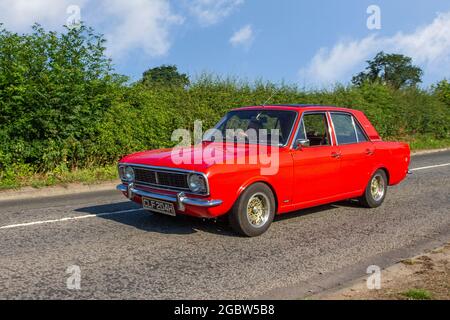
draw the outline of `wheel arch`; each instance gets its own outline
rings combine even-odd
[[[390,173],[388,169],[384,166],[381,166],[373,172],[373,175],[376,171],[381,170],[383,170],[385,172],[387,179],[387,183],[389,186],[390,182]]]
[[[372,169],[372,170],[369,175],[369,179],[368,182],[370,182],[370,180],[373,176],[378,170],[383,170],[385,173],[387,178],[387,182],[389,186],[390,185],[391,177],[391,173],[388,165],[382,161],[375,161],[377,162],[373,164]]]
[[[253,179],[249,181],[248,181],[240,188],[237,196],[236,201],[238,201],[241,196],[248,188],[249,187],[255,184],[260,183],[266,185],[271,191],[274,197],[275,201],[275,214],[277,214],[279,210],[279,201],[277,193],[275,189],[271,183],[268,180],[264,179]]]

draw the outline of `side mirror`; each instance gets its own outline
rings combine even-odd
[[[295,142],[295,148],[296,150],[300,150],[305,147],[309,147],[310,145],[310,140],[308,139],[297,139]]]

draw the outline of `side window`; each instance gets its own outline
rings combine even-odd
[[[335,131],[336,137],[338,144],[350,144],[358,142],[357,135],[354,127],[353,122],[352,116],[346,114],[342,114],[332,113],[331,115]]]
[[[338,144],[351,144],[361,142],[366,142],[367,140],[366,136],[365,136],[364,132],[360,126],[354,119],[351,115],[346,114],[332,113],[331,115]]]
[[[310,142],[310,146],[326,146],[330,145],[330,140],[328,132],[328,126],[327,119],[325,113],[317,113],[312,114],[306,114],[303,116],[303,120],[300,125],[298,134],[296,139],[305,139],[305,135]]]

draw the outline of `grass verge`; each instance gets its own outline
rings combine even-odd
[[[409,299],[414,300],[429,300],[433,299],[433,295],[429,291],[422,289],[411,289],[407,291],[402,293],[402,295]]]
[[[404,260],[382,271],[381,278],[381,288],[378,290],[370,290],[367,286],[367,278],[350,284],[339,290],[327,293],[317,297],[312,296],[312,298],[331,300],[450,300],[450,242],[444,246],[428,252],[420,256]]]
[[[444,139],[437,139],[433,137],[427,136],[423,136],[419,138],[414,138],[404,139],[408,143],[410,144],[410,147],[412,151],[428,150],[445,148],[450,147],[450,138]]]
[[[45,173],[34,173],[23,166],[19,166],[10,169],[7,173],[0,177],[0,190],[15,189],[30,186],[36,188],[59,185],[64,185],[72,183],[80,183],[90,185],[114,180],[118,179],[117,166],[115,165],[109,165],[111,166],[89,168],[85,169],[69,170],[54,170],[53,172]]]

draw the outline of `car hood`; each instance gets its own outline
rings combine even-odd
[[[254,157],[258,158],[259,152],[264,152],[255,145],[224,143],[205,142],[199,145],[180,148],[174,148],[154,150],[135,153],[124,157],[120,162],[125,163],[160,167],[173,168],[202,172],[206,172],[208,168],[214,165],[228,163],[232,164],[235,163],[245,164],[250,162],[250,158]],[[279,147],[265,147],[264,153],[271,155],[274,148]]]

